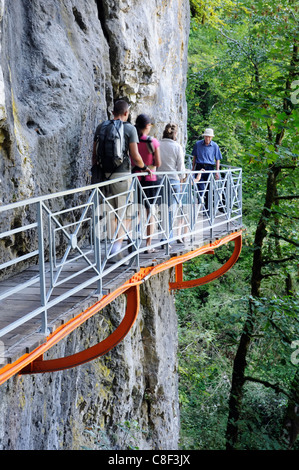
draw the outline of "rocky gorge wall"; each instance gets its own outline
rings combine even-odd
[[[136,321],[130,332],[120,344],[106,355],[87,364],[71,369],[59,372],[26,376],[15,376],[0,387],[0,450],[79,450],[84,448],[96,450],[107,449],[127,449],[137,447],[141,450],[176,449],[178,445],[179,433],[179,419],[177,361],[176,355],[177,345],[177,323],[173,297],[169,292],[168,285],[171,274],[167,271],[152,278],[141,286],[141,307]],[[55,347],[51,349],[46,358],[67,356],[98,342],[106,336],[112,327],[118,324],[125,311],[125,296],[121,296],[114,302]]]
[[[179,141],[184,145],[186,138],[186,113],[185,92],[189,22],[189,2],[185,0],[119,0],[0,0],[0,41],[1,53],[0,78],[0,205],[6,203],[89,184],[93,134],[98,123],[110,116],[114,99],[127,98],[131,104],[131,122],[142,111],[154,117],[153,135],[160,139],[166,122],[176,122],[179,126]],[[173,297],[168,288],[171,272],[167,271],[144,283],[141,290],[141,310],[134,328],[121,344],[106,356],[76,369],[53,374],[15,377],[0,387],[0,449],[77,449],[94,446],[90,432],[97,431],[101,448],[125,449],[131,445],[144,449],[174,449],[178,447],[179,429],[176,358],[177,328]],[[122,296],[103,311],[103,316],[94,318],[51,350],[53,357],[62,356],[82,349],[105,334],[108,328],[123,315],[126,297]],[[0,248],[1,259],[7,252],[11,257],[19,248],[12,236],[10,244]],[[6,231],[14,227],[16,219],[0,221]]]
[[[93,135],[97,124],[111,115],[113,100],[126,97],[131,104],[131,119],[133,123],[140,112],[146,112],[155,119],[153,134],[159,139],[165,124],[170,121],[178,122],[180,130],[179,141],[184,144],[186,131],[185,83],[186,79],[187,42],[189,26],[188,0],[154,0],[150,3],[139,0],[0,0],[1,35],[0,112],[1,195],[0,200],[5,203],[88,184],[90,180],[90,167]]]

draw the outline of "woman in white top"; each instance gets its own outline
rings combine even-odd
[[[161,164],[159,168],[159,172],[169,172],[174,171],[178,173],[168,175],[170,186],[168,189],[168,193],[169,217],[170,228],[172,227],[173,221],[173,214],[178,203],[180,188],[180,182],[184,179],[185,175],[184,153],[181,145],[177,142],[178,126],[175,124],[168,123],[165,128],[160,143],[160,150]],[[173,231],[170,229],[170,237],[173,237]]]

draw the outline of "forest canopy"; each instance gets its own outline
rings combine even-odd
[[[238,262],[228,274],[208,285],[176,293],[180,330],[180,397],[182,409],[182,425],[181,448],[186,449],[245,449],[250,450],[299,449],[299,358],[298,287],[298,161],[299,105],[298,4],[292,0],[274,2],[217,0],[206,2],[191,0],[191,23],[187,95],[188,109],[188,154],[205,128],[212,127],[224,157],[222,163],[243,167],[243,206],[244,226],[242,254]],[[200,257],[185,266],[184,276],[195,278],[215,269],[229,257],[230,247],[222,247],[212,259],[210,255]]]

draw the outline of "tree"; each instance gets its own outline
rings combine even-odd
[[[200,24],[208,24],[216,28],[219,24],[223,24],[223,15],[224,9],[227,13],[227,11],[233,11],[236,9],[236,5],[234,1],[230,0],[211,0],[207,1],[199,0],[190,0],[190,4],[191,14],[193,19]]]
[[[294,171],[296,167],[296,156],[287,149],[281,150],[286,131],[291,123],[298,122],[298,116],[294,117],[294,106],[290,98],[291,83],[295,80],[298,73],[298,37],[290,35],[288,45],[292,40],[291,55],[289,59],[289,65],[284,64],[286,57],[279,57],[284,66],[275,76],[280,85],[285,82],[284,89],[280,88],[279,98],[275,95],[271,100],[265,101],[266,84],[261,83],[261,76],[259,64],[255,59],[256,55],[252,53],[246,57],[250,58],[252,64],[255,84],[255,92],[254,97],[261,107],[260,124],[264,124],[265,134],[264,146],[259,148],[264,160],[268,161],[266,192],[264,205],[255,232],[251,282],[251,299],[249,305],[249,312],[243,330],[234,362],[229,407],[229,413],[227,431],[227,449],[235,448],[238,437],[238,423],[242,403],[243,389],[246,379],[247,354],[254,333],[255,317],[255,299],[261,297],[261,281],[272,274],[263,274],[263,268],[267,265],[284,263],[296,258],[294,253],[285,258],[280,259],[266,260],[264,255],[265,247],[265,240],[268,235],[268,227],[270,230],[269,235],[278,240],[283,240],[298,247],[298,241],[284,237],[279,232],[279,213],[274,206],[279,200],[294,199],[298,198],[297,194],[279,195],[278,186],[279,177],[284,170]],[[275,15],[275,30],[274,23],[269,22],[269,10],[267,10],[267,26],[263,25],[257,29],[262,32],[269,32],[269,24],[272,28],[277,34],[277,15]],[[298,405],[297,390],[291,390],[294,403]],[[275,224],[270,229],[270,221],[274,216]],[[277,247],[280,254],[282,247]],[[281,101],[280,106],[278,102],[280,96]],[[291,153],[291,159],[286,156]],[[274,51],[270,50],[272,57]],[[280,36],[283,31],[279,30]]]
[[[279,421],[289,431],[286,444],[284,431],[277,432],[275,438],[268,436],[263,443],[267,448],[292,446],[296,445],[298,421],[295,411],[298,407],[298,371],[290,359],[290,347],[294,339],[299,338],[298,319],[298,302],[296,296],[296,271],[298,240],[298,211],[296,185],[298,178],[298,75],[298,24],[296,16],[298,12],[295,2],[286,0],[275,3],[257,1],[243,3],[242,8],[217,9],[219,20],[207,23],[205,18],[200,25],[198,12],[192,10],[197,16],[196,29],[191,29],[188,86],[187,98],[189,103],[189,129],[190,149],[197,132],[206,125],[217,129],[217,140],[224,153],[226,163],[243,165],[244,171],[244,214],[249,233],[246,238],[245,256],[240,262],[248,270],[242,279],[248,279],[248,291],[242,298],[249,297],[243,326],[239,315],[240,334],[235,331],[236,350],[232,367],[232,382],[228,402],[228,420],[225,436],[227,449],[250,448],[261,444],[253,440],[244,430],[248,425],[252,428],[253,422],[244,424],[244,416],[254,418],[249,412],[247,388],[257,386],[260,394],[263,389],[274,401],[271,391],[280,398],[287,416]],[[250,267],[247,255],[249,251],[251,255]],[[191,2],[197,4],[202,9],[202,2]],[[211,287],[209,297],[213,295]]]

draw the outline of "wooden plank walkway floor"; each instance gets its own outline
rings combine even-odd
[[[10,298],[0,301],[0,329],[19,319],[27,313],[39,307],[40,301],[39,266],[33,266],[1,282],[0,283],[0,293],[26,282],[36,277],[36,283]],[[4,357],[0,357],[0,368],[7,363],[12,363],[23,355],[32,351],[47,340],[40,332],[41,316],[39,315],[0,338],[4,347]],[[212,238],[210,229],[206,224],[203,236],[193,242],[192,246],[188,243],[173,243],[169,255],[165,254],[165,249],[160,248],[153,254],[140,253],[140,268],[157,265],[162,263],[171,257],[182,255],[225,236],[242,228],[238,221],[230,223],[230,229],[228,230],[227,221],[223,219],[223,223],[218,225],[217,229],[213,229]],[[97,287],[95,282],[49,309],[47,313],[49,331],[54,331],[61,325],[93,305],[99,300],[95,292]],[[136,272],[136,267],[120,266],[112,271],[103,278],[103,294],[112,292],[131,278]],[[51,300],[85,281],[96,273],[89,270],[71,279],[64,284],[55,288]],[[64,276],[69,276],[79,271],[82,267],[83,261],[79,260],[68,263],[64,268]]]

